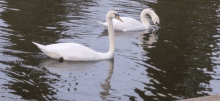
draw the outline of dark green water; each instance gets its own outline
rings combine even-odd
[[[220,89],[219,85],[220,81],[220,51],[219,47],[220,43],[220,0],[145,0],[132,1],[130,0],[74,0],[0,0],[0,100],[37,100],[41,101],[48,100],[65,100],[88,101],[98,101],[102,100],[111,101],[140,101],[144,100],[149,101],[169,101],[211,95],[220,94]],[[117,10],[120,15],[134,18],[140,21],[140,12],[146,8],[151,8],[156,12],[160,19],[160,29],[157,31],[151,30],[147,33],[140,32],[124,33],[116,32],[116,50],[114,59],[94,62],[71,62],[65,61],[61,63],[48,57],[30,42],[34,41],[45,45],[54,43],[65,42],[74,42],[79,43],[101,52],[107,52],[109,47],[108,36],[107,31],[95,21],[105,22],[105,13],[112,9]]]

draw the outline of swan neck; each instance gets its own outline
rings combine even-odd
[[[148,12],[143,12],[143,10],[140,16],[141,17],[141,21],[144,25],[149,26],[150,26],[150,24],[147,18],[146,19],[146,14],[148,14]]]
[[[148,9],[146,9],[142,11],[141,14],[141,19],[142,23],[149,25],[150,25],[150,24],[147,18],[146,17],[147,13],[148,14],[150,15],[152,20],[154,24],[158,23],[159,25],[160,21],[159,18],[156,13],[152,10]]]
[[[106,20],[107,20],[108,27],[109,41],[110,45],[109,46],[109,52],[106,54],[108,54],[108,58],[113,58],[115,49],[115,36],[113,27],[113,23],[111,18],[107,18]]]

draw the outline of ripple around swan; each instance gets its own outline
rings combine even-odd
[[[90,100],[94,101],[101,100],[138,100],[159,100],[163,101],[190,98],[215,94],[219,94],[219,56],[220,26],[219,22],[220,18],[218,0],[203,0],[197,1],[187,0],[181,1],[147,0],[87,0],[5,0],[1,0],[0,3],[0,67],[0,99],[9,100]],[[116,38],[116,50],[114,60],[110,60],[93,62],[71,62],[65,61],[61,63],[56,60],[50,59],[37,48],[31,41],[35,41],[42,44],[49,44],[61,42],[74,42],[79,43],[101,52],[107,52],[109,47],[109,42],[108,31],[96,22],[98,21],[105,22],[106,12],[112,9],[117,11],[122,16],[126,16],[134,18],[140,21],[140,12],[146,8],[152,9],[157,13],[160,18],[160,28],[157,32],[153,29],[146,32],[115,32]]]

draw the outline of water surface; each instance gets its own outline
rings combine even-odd
[[[219,94],[220,72],[219,48],[220,42],[220,5],[218,0],[186,0],[182,1],[164,0],[132,0],[76,0],[2,0],[0,3],[0,89],[0,99],[5,100],[52,100],[101,101],[99,100],[116,101],[139,101],[143,100],[150,101],[167,101]],[[126,16],[134,18],[140,21],[140,13],[144,8],[149,8],[155,11],[160,18],[160,29],[156,32],[153,27],[151,30],[144,32],[116,32],[116,50],[114,59],[91,62],[75,62],[65,61],[62,63],[48,57],[30,42],[34,41],[45,45],[54,43],[67,42],[74,42],[82,44],[100,52],[107,52],[109,47],[108,37],[108,33],[97,21],[105,22],[105,15],[110,10],[116,10],[122,16]]]

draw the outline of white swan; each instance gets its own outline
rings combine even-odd
[[[160,23],[159,18],[155,12],[153,10],[149,9],[145,9],[141,12],[140,16],[141,20],[141,22],[135,19],[128,17],[119,17],[125,22],[120,22],[114,19],[113,20],[114,30],[119,31],[135,31],[146,30],[150,27],[150,23],[146,17],[147,13],[148,14],[150,15],[152,20],[156,27],[157,27],[157,22],[158,24]],[[97,21],[99,23],[105,28],[107,29],[107,22],[104,23]]]
[[[106,19],[108,23],[108,27],[109,37],[110,47],[108,52],[107,53],[103,53],[97,52],[83,45],[76,43],[62,43],[47,45],[43,45],[33,42],[40,50],[50,57],[56,59],[63,58],[61,59],[72,61],[92,61],[96,60],[109,59],[113,58],[114,53],[115,49],[115,36],[114,32],[112,19],[115,18],[121,21],[122,21],[116,11],[110,10],[106,15]]]

